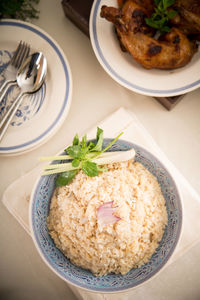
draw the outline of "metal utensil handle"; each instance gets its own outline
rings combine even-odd
[[[15,114],[23,99],[23,97],[24,93],[20,93],[16,99],[12,104],[8,111],[6,113],[2,120],[1,119],[0,126],[0,142],[3,137],[9,125]]]
[[[10,85],[12,83],[13,85],[14,81],[16,84],[16,80],[5,80],[1,86],[0,89],[0,94],[3,90],[3,89],[7,88],[7,85]]]
[[[0,88],[0,92],[5,88],[8,82],[6,79],[1,86]]]
[[[5,85],[4,83],[1,87],[0,92],[2,91],[1,95],[0,96],[0,104],[3,99],[6,93],[9,88],[10,86],[11,88],[11,86],[16,84],[16,81],[7,81]]]

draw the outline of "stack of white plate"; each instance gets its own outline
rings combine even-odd
[[[9,20],[2,20],[0,23],[1,36],[0,34],[0,73],[8,62],[13,52],[21,39],[31,45],[31,52],[41,51],[46,56],[48,67],[45,83],[37,93],[27,96],[23,101],[5,135],[0,144],[0,155],[17,155],[32,150],[47,141],[59,128],[65,119],[68,113],[71,101],[72,89],[72,78],[69,64],[63,52],[59,46],[48,34],[37,27],[25,22]],[[0,105],[0,115],[10,100],[12,102],[18,91],[17,87],[9,89],[4,101]],[[0,81],[4,79],[0,74]]]

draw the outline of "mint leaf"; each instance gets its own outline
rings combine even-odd
[[[63,186],[68,184],[72,181],[76,174],[77,174],[78,170],[69,170],[71,171],[64,172],[60,175],[57,177],[56,182],[56,187]]]
[[[168,10],[169,7],[174,4],[175,0],[154,0],[156,7],[155,6],[154,11],[152,14],[150,18],[145,18],[145,21],[147,25],[160,31],[161,33],[170,32],[170,28],[168,25],[169,20],[173,18],[177,13],[176,11],[172,10]]]
[[[76,168],[80,165],[80,160],[76,158],[72,161],[72,165],[75,169]]]
[[[89,151],[91,151],[95,146],[96,145],[92,142],[89,142],[87,146]]]
[[[96,136],[97,142],[99,140],[101,135],[103,134],[103,130],[101,128],[97,127],[97,131]]]
[[[168,14],[168,18],[170,19],[174,18],[177,14],[177,12],[173,10],[171,11],[169,11]]]
[[[154,0],[155,5],[158,6],[159,4],[162,0]]]
[[[147,25],[153,28],[158,29],[161,27],[157,24],[157,22],[150,18],[146,18],[145,21]]]
[[[81,154],[81,149],[80,145],[72,145],[74,146],[69,146],[66,150],[67,154],[71,156],[73,158],[79,158]]]
[[[171,30],[170,27],[166,26],[163,26],[162,29],[163,32],[168,32],[168,34]]]
[[[89,161],[87,161],[82,164],[82,169],[84,173],[88,176],[93,177],[98,176],[98,167],[96,163]]]
[[[165,9],[163,3],[163,1],[160,1],[157,7],[158,11],[162,13]]]
[[[73,142],[74,147],[75,145],[79,145],[80,143],[79,138],[77,133],[74,137]]]
[[[96,137],[97,141],[96,145],[90,150],[92,151],[100,151],[102,150],[103,140],[103,130],[98,127],[97,128],[97,133]]]
[[[163,6],[165,9],[173,5],[175,1],[176,0],[163,0]]]
[[[87,146],[87,137],[88,136],[84,135],[81,142],[82,148],[86,148]]]

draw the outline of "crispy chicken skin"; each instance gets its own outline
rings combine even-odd
[[[140,6],[145,7],[147,11],[151,14],[154,10],[154,0],[134,0],[134,2]],[[122,7],[125,3],[128,0],[118,0],[118,7],[121,8],[122,8]]]
[[[166,34],[160,39],[156,39],[152,37],[152,30],[145,22],[145,18],[151,14],[146,7],[137,4],[138,0],[127,0],[120,9],[104,6],[101,9],[101,16],[114,24],[121,43],[124,47],[133,57],[137,62],[141,64],[144,68],[149,69],[153,68],[160,69],[173,69],[185,66],[191,59],[196,51],[195,43],[190,41],[178,28],[172,28],[171,32]]]

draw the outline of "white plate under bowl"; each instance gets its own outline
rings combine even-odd
[[[135,92],[146,95],[161,97],[174,96],[187,93],[199,87],[200,87],[200,50],[195,54],[190,63],[185,66],[185,67],[174,70],[158,70],[154,69],[150,70],[146,70],[133,59],[129,53],[122,52],[117,38],[113,28],[113,24],[105,19],[100,17],[100,12],[102,5],[112,6],[117,7],[117,0],[95,0],[92,7],[90,18],[90,37],[93,49],[98,60],[106,72],[116,81],[121,85]]]
[[[58,130],[65,119],[68,113],[71,102],[72,90],[72,79],[70,67],[68,61],[59,45],[45,32],[38,27],[26,22],[18,21],[9,19],[0,21],[0,72],[8,62],[13,52],[16,48],[20,40],[27,42],[31,45],[31,53],[40,51],[47,57],[47,75],[44,86],[35,94],[27,96],[20,107],[0,144],[0,154],[9,155],[18,155],[36,148],[48,140]],[[6,106],[6,101],[9,101],[9,97],[13,98],[18,91],[16,87],[9,90],[0,108],[1,109]]]

